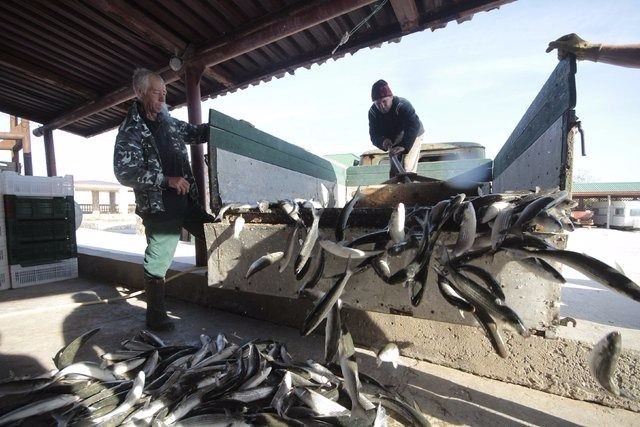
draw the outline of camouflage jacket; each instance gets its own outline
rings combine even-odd
[[[132,105],[119,129],[116,139],[113,159],[115,176],[122,185],[133,188],[135,196],[137,214],[155,213],[164,211],[162,191],[167,188],[158,149],[154,138],[138,110],[139,106],[137,102]],[[183,156],[183,164],[189,165],[186,144],[193,144],[204,143],[208,141],[208,124],[194,125],[181,121],[164,114],[158,114],[159,130],[166,132],[167,138],[175,144]],[[198,203],[198,192],[194,177],[190,167],[185,167],[184,172],[184,178],[190,182],[189,196],[194,202]]]

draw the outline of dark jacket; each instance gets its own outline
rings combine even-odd
[[[156,142],[149,129],[138,111],[140,105],[136,102],[132,105],[119,129],[116,139],[113,159],[115,176],[122,185],[133,188],[136,202],[136,213],[140,215],[144,214],[161,212],[165,210],[162,195],[162,191],[167,188],[166,179],[162,171],[162,166]],[[189,196],[193,202],[198,203],[198,191],[189,163],[186,144],[195,144],[207,142],[209,133],[208,124],[194,125],[181,121],[164,114],[158,114],[159,131],[165,132],[168,139],[176,145],[176,150],[182,153],[184,167],[182,176],[190,182]]]
[[[400,97],[394,96],[390,110],[385,114],[381,113],[375,105],[372,105],[368,113],[370,138],[373,144],[380,149],[383,149],[383,140],[389,138],[393,143],[398,139],[403,131],[399,145],[404,147],[407,152],[410,150],[416,138],[424,133],[424,129],[422,124],[414,109],[408,100]]]

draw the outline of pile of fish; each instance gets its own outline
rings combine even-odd
[[[100,330],[96,329],[84,334],[60,350],[54,359],[57,369],[43,376],[10,380],[0,383],[0,425],[55,425],[60,426],[111,425],[241,426],[258,425],[316,426],[333,425],[365,425],[386,426],[388,417],[406,425],[429,425],[417,407],[406,402],[397,394],[381,385],[371,377],[358,372],[353,360],[353,344],[348,333],[340,339],[341,369],[328,367],[310,360],[299,362],[293,361],[284,344],[271,340],[251,340],[240,344],[230,343],[222,333],[214,339],[202,334],[198,345],[168,345],[151,332],[143,330],[121,343],[122,349],[101,355],[103,363],[74,362],[78,349]]]
[[[518,314],[508,305],[502,286],[491,273],[471,262],[488,257],[493,261],[496,253],[503,253],[510,262],[515,262],[544,279],[565,283],[563,276],[551,263],[555,262],[569,266],[596,281],[639,302],[640,287],[621,272],[588,255],[559,249],[548,243],[546,237],[574,229],[568,212],[576,205],[568,196],[568,192],[557,189],[543,190],[538,188],[534,191],[481,194],[469,198],[460,193],[431,206],[415,206],[408,208],[399,202],[393,213],[386,228],[345,241],[345,234],[351,213],[363,194],[359,190],[341,210],[335,229],[335,240],[319,239],[318,226],[324,207],[312,201],[281,201],[279,206],[296,224],[284,250],[268,254],[255,261],[246,273],[246,278],[277,262],[281,273],[294,258],[296,278],[301,282],[300,295],[310,295],[316,299],[315,305],[304,321],[301,330],[302,335],[308,335],[326,319],[326,349],[337,349],[339,325],[339,300],[350,278],[371,268],[384,284],[406,286],[412,306],[418,306],[423,298],[428,278],[435,275],[441,296],[456,309],[474,316],[485,332],[497,354],[507,358],[508,353],[501,334],[503,328],[509,328],[525,338],[532,334]],[[326,293],[313,289],[324,274],[325,252],[347,260],[345,272],[333,278],[334,283]],[[395,271],[390,270],[390,259],[400,256],[411,248],[413,255],[408,262]],[[311,209],[312,223],[305,225],[299,214],[300,209]],[[300,228],[306,228],[306,237],[298,251],[295,245]],[[457,232],[456,242],[446,244],[442,231]],[[307,274],[312,258],[316,259],[312,273]],[[327,361],[332,361],[333,353],[327,352]]]

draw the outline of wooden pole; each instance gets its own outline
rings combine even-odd
[[[185,71],[186,96],[187,100],[189,123],[197,125],[202,123],[201,106],[201,97],[200,82],[204,67],[200,66],[189,66]],[[192,169],[196,182],[199,193],[199,201],[203,207],[206,207],[206,194],[205,173],[204,152],[202,144],[190,145]],[[203,266],[207,265],[206,252],[206,242],[196,239],[195,246],[196,266]]]
[[[53,176],[57,176],[56,165],[55,153],[53,137],[53,131],[49,129],[45,131],[43,135],[44,139],[45,156],[46,160],[47,176],[51,177]]]

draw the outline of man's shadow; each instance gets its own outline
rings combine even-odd
[[[22,354],[10,354],[0,353],[0,381],[12,378],[17,378],[26,375],[40,374],[45,372],[46,368],[35,359],[29,356]],[[0,334],[0,345],[2,342],[2,338]]]

